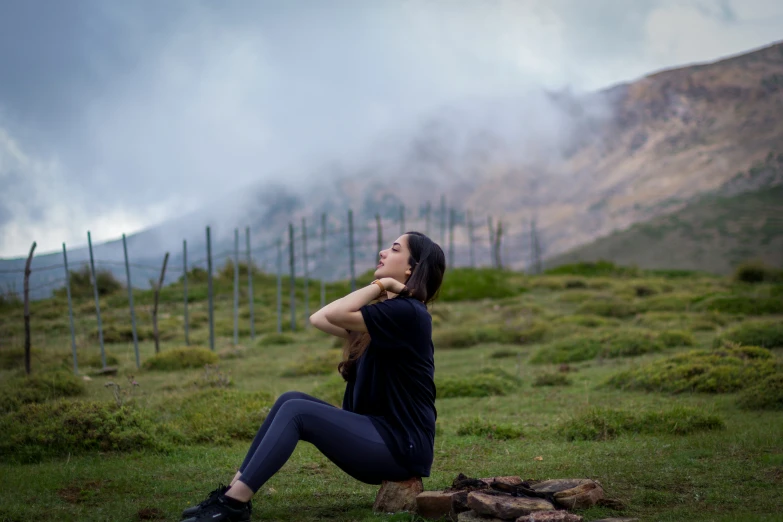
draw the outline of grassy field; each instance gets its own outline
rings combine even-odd
[[[706,275],[641,271],[588,265],[539,276],[490,271],[455,270],[444,285],[443,300],[433,305],[438,419],[433,474],[424,481],[425,489],[446,488],[460,471],[470,476],[518,475],[525,479],[587,477],[600,481],[609,496],[626,505],[622,512],[597,507],[581,513],[587,521],[610,516],[635,516],[646,521],[783,520],[783,286],[764,283],[752,285]],[[136,369],[132,344],[123,336],[129,322],[123,291],[104,298],[106,327],[118,333],[106,351],[119,368],[117,377],[93,376],[88,380],[69,376],[70,342],[62,298],[34,303],[33,378],[23,377],[19,350],[7,342],[19,333],[20,311],[11,304],[0,310],[0,443],[0,521],[52,520],[97,521],[177,520],[180,511],[232,476],[267,408],[284,391],[299,390],[337,402],[342,392],[335,368],[339,356],[332,340],[313,330],[274,335],[271,280],[259,275],[255,296],[260,334],[251,342],[244,306],[240,347],[233,347],[229,276],[218,282],[218,358],[198,360],[199,349],[190,347],[184,356],[155,359],[153,343],[145,336],[141,346],[143,363],[165,369]],[[357,483],[304,442],[283,469],[264,486],[255,499],[254,520],[416,520],[409,515],[376,515],[370,510],[378,487]],[[183,348],[178,286],[164,291],[162,356]],[[99,359],[87,299],[77,303],[81,370],[88,376]],[[191,309],[199,317],[192,338],[203,348],[207,341],[203,289],[195,284]],[[348,289],[343,283],[329,286],[330,299]],[[317,306],[317,285],[311,288],[311,311]],[[149,293],[137,293],[142,307],[150,302]],[[192,358],[193,368],[175,369]],[[121,385],[117,397],[107,382]],[[140,313],[141,328],[147,328],[147,317]]]

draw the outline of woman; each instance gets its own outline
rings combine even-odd
[[[370,484],[429,476],[433,453],[436,414],[431,318],[426,307],[439,291],[445,269],[445,257],[441,248],[426,236],[417,232],[408,232],[397,239],[389,249],[381,251],[373,283],[329,304],[310,317],[311,324],[322,331],[347,339],[343,360],[338,367],[347,384],[342,409],[302,393],[288,392],[279,397],[258,432],[241,466],[229,486],[216,489],[200,505],[184,510],[183,517],[188,522],[233,522],[250,520],[252,497],[269,478],[281,468],[293,452],[299,440],[310,442],[341,469],[358,480]]]

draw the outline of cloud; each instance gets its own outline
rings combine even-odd
[[[62,3],[32,0],[0,5],[0,70],[6,72],[0,86],[0,180],[4,184],[0,208],[0,256],[24,255],[32,238],[38,239],[42,250],[57,250],[61,241],[80,241],[88,227],[99,237],[129,233],[200,208],[214,206],[258,183],[272,180],[290,188],[327,177],[328,165],[359,166],[368,155],[379,154],[399,163],[423,123],[451,108],[466,130],[458,139],[470,141],[485,128],[501,129],[506,142],[544,133],[554,142],[565,132],[557,114],[544,103],[525,116],[502,112],[503,101],[526,98],[534,105],[541,88],[587,91],[630,80],[657,69],[737,53],[779,38],[783,9],[772,1],[569,0],[405,1],[294,3],[199,2],[178,0],[151,5],[84,0]]]

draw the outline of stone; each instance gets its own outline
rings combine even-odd
[[[492,517],[482,517],[474,511],[470,510],[458,514],[457,518],[457,522],[508,522],[498,518]]]
[[[373,505],[373,511],[380,513],[394,513],[406,511],[413,512],[416,510],[416,497],[423,492],[423,484],[420,477],[415,477],[405,481],[397,482],[383,481],[380,489]]]
[[[600,484],[595,481],[588,479],[554,479],[532,485],[532,490],[543,493],[553,493],[554,499],[558,505],[567,509],[585,509],[594,505],[600,500],[604,498],[604,492]]]
[[[459,492],[429,491],[425,491],[416,496],[416,511],[418,515],[424,518],[434,519],[438,519],[452,515],[452,498]]]
[[[468,497],[469,491],[459,491],[454,494],[452,498],[452,513],[458,513],[470,510],[468,506]]]
[[[493,482],[498,482],[504,484],[513,486],[521,484],[524,481],[518,476],[501,476],[497,477],[482,478],[478,480],[480,480],[490,486]]]
[[[554,506],[546,500],[540,498],[522,497],[514,497],[507,495],[493,495],[477,491],[473,491],[468,494],[468,506],[480,515],[496,517],[509,520],[518,518],[536,511],[540,511],[555,510]]]
[[[539,511],[518,518],[515,522],[583,522],[583,517],[566,511]]]

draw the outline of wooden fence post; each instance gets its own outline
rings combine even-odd
[[[75,329],[74,325],[72,301],[70,285],[70,273],[68,267],[66,246],[63,242],[63,255],[65,274],[66,278],[65,282],[67,299],[68,304],[69,322],[71,337],[71,342],[73,358],[74,373],[78,375],[78,371],[77,350],[75,338]]]
[[[132,330],[132,337],[133,341],[137,368],[140,368],[140,357],[139,353],[137,332],[132,290],[131,278],[127,248],[126,236],[123,233],[122,237],[125,263],[129,302],[129,307],[131,316]]]
[[[102,369],[106,369],[106,362],[104,342],[101,316],[100,312],[99,295],[97,279],[95,271],[93,252],[90,232],[87,231],[90,260],[90,266],[94,293],[94,297],[96,309],[97,322],[101,355]]]
[[[31,273],[31,263],[36,246],[36,242],[33,242],[25,265],[23,290],[24,296],[24,317],[25,339],[24,353],[25,363],[25,371],[28,376],[31,372],[31,345],[30,322],[29,299],[29,277]]]
[[[152,315],[153,323],[153,330],[155,342],[155,350],[156,354],[159,353],[159,334],[157,318],[158,307],[160,290],[162,287],[165,275],[166,268],[169,256],[169,252],[166,252],[164,258],[159,280],[154,293],[154,303]]]

